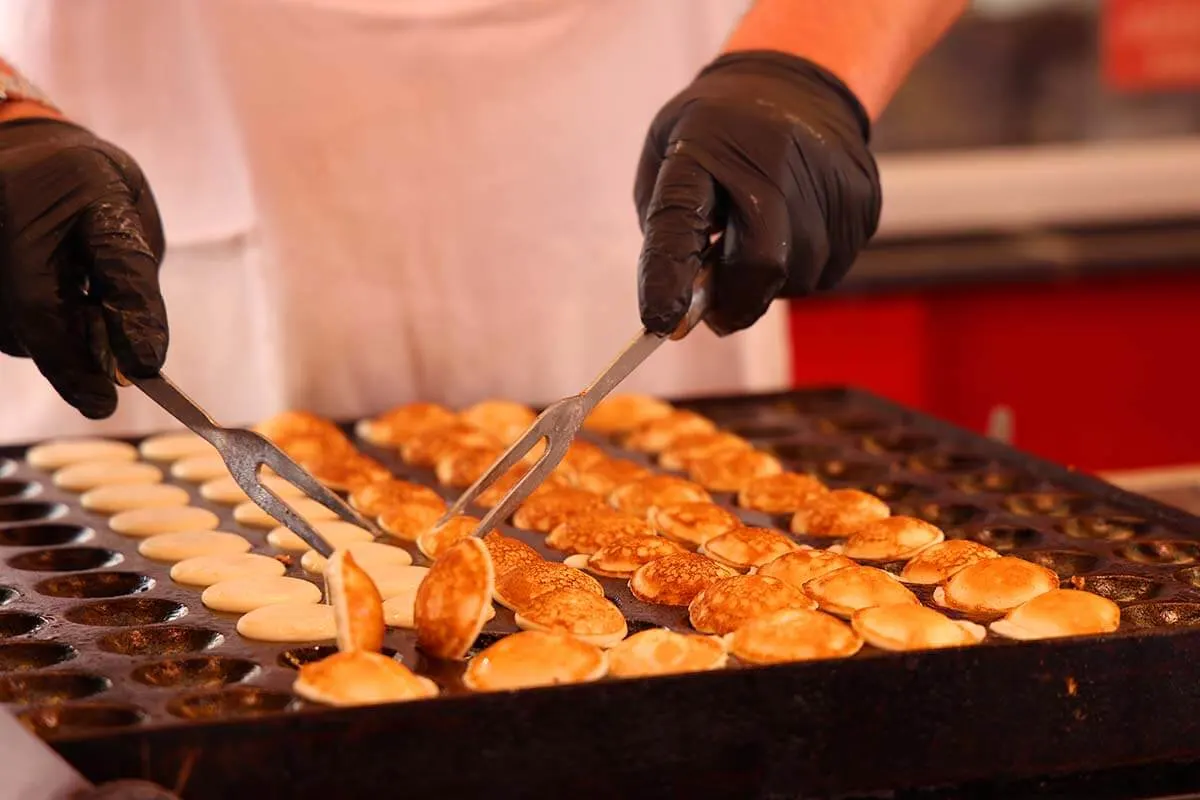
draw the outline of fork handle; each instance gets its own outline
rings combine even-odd
[[[714,245],[703,254],[701,266],[693,282],[691,299],[686,313],[674,332],[669,335],[670,340],[680,340],[693,330],[704,318],[710,308],[711,290],[715,260],[718,248]]]
[[[135,386],[186,427],[215,445],[214,439],[219,438],[220,429],[212,418],[161,372],[154,377],[130,379],[118,372],[114,375],[119,384]]]

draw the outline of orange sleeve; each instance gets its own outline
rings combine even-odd
[[[23,118],[40,118],[63,119],[63,115],[51,102],[46,95],[26,78],[13,66],[0,58],[0,123]]]

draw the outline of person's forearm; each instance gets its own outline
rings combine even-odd
[[[757,0],[727,42],[723,51],[771,50],[787,52],[813,61],[839,77],[859,98],[872,120],[877,119],[918,59],[937,42],[968,5],[967,0]]]
[[[0,58],[0,86],[4,87],[9,97],[5,102],[0,102],[0,123],[23,118],[49,118],[58,119],[62,118],[61,113],[46,101],[38,97],[23,97],[23,89],[40,95],[32,85],[27,83],[16,68]]]

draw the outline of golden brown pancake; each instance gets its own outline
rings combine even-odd
[[[640,452],[657,453],[667,448],[682,435],[698,433],[710,433],[716,431],[716,425],[710,420],[694,412],[682,410],[674,411],[666,416],[644,422],[624,437],[622,444],[626,449]]]
[[[799,590],[803,590],[804,585],[809,581],[839,569],[856,566],[856,562],[839,553],[814,549],[800,549],[785,554],[760,566],[754,574],[775,578]]]
[[[138,458],[137,448],[125,442],[99,438],[81,437],[52,440],[32,447],[26,453],[26,459],[30,465],[39,470],[48,471],[56,470],[71,464],[90,461],[132,462]]]
[[[978,561],[1000,557],[997,552],[979,543],[968,540],[948,540],[933,545],[914,556],[905,566],[900,576],[902,581],[914,584],[930,585],[943,582],[960,570]]]
[[[792,608],[815,609],[817,604],[798,590],[773,578],[754,575],[738,575],[717,581],[697,594],[688,606],[690,623],[700,633],[723,635],[731,633],[758,616],[782,609]]]
[[[705,555],[724,565],[743,572],[752,567],[759,567],[785,554],[799,549],[799,545],[784,534],[767,528],[745,527],[737,527],[706,541],[699,551]]]
[[[683,434],[678,437],[665,449],[658,456],[659,465],[665,469],[682,472],[690,469],[693,462],[699,459],[707,459],[725,451],[736,450],[753,450],[752,443],[731,433],[720,432]]]
[[[566,633],[598,647],[606,648],[614,646],[626,637],[627,624],[619,609],[609,599],[581,589],[563,588],[544,593],[526,604],[515,616],[516,624],[525,630]]]
[[[792,513],[806,506],[815,498],[829,492],[828,488],[819,480],[813,476],[788,472],[782,472],[752,479],[743,486],[738,495],[738,504],[743,507],[771,514],[779,514]]]
[[[342,652],[362,651],[377,652],[382,649],[385,630],[382,605],[383,600],[375,584],[366,572],[358,565],[353,556],[348,550],[336,550],[331,557],[324,572],[330,605],[334,608],[337,633],[337,647]]]
[[[435,475],[440,484],[455,488],[465,488],[470,486],[490,468],[504,453],[504,448],[500,446],[486,446],[482,447],[469,447],[448,451],[438,459],[435,465]]]
[[[586,569],[600,576],[627,579],[640,567],[660,558],[685,552],[681,546],[657,536],[634,536],[601,548],[586,558]]]
[[[1059,588],[1058,576],[1051,570],[1016,557],[1005,556],[998,558],[981,560],[958,571],[934,591],[934,601],[940,605],[978,616],[998,616],[1027,602],[1040,594]]]
[[[504,497],[530,469],[529,465],[519,463],[510,469],[476,497],[475,505],[487,509],[491,509],[500,503]],[[553,472],[529,494],[530,498],[554,489],[568,487],[569,483],[565,477],[558,473]]]
[[[710,502],[695,502],[657,508],[651,513],[651,522],[662,536],[692,548],[700,547],[707,541],[728,531],[743,526],[741,520],[731,512],[720,506]]]
[[[280,448],[291,458],[302,465],[340,459],[352,459],[359,453],[349,441],[343,438],[329,438],[317,436],[298,436],[278,443]],[[176,462],[173,472],[179,470],[186,462]]]
[[[691,478],[709,490],[719,492],[739,492],[752,480],[766,476],[780,473],[784,470],[778,459],[767,453],[755,450],[742,450],[724,450],[708,456],[692,459],[688,470]]]
[[[292,688],[296,695],[312,702],[332,706],[359,706],[426,699],[438,695],[438,687],[431,680],[415,674],[398,661],[378,653],[365,651],[339,652],[339,653],[301,667]]]
[[[151,464],[138,462],[90,461],[72,464],[55,471],[52,476],[52,483],[59,488],[74,492],[84,492],[102,486],[135,485],[157,484],[163,481],[163,473],[159,468]]]
[[[289,410],[272,416],[254,426],[253,430],[281,445],[289,439],[302,438],[324,438],[331,441],[345,438],[343,432],[330,420],[310,412],[298,410]]]
[[[652,526],[642,518],[610,509],[606,509],[578,515],[555,527],[547,537],[546,544],[554,549],[569,553],[591,554],[605,547],[633,537],[652,536],[655,532]]]
[[[418,643],[424,652],[437,658],[456,660],[464,658],[481,631],[491,609],[491,600],[495,587],[495,575],[488,550],[481,540],[471,537],[456,543],[442,553],[418,588],[414,612]]]
[[[1071,589],[1054,589],[1037,596],[1010,611],[1005,617],[992,623],[991,631],[1008,638],[1028,640],[1103,634],[1116,631],[1120,624],[1120,608],[1111,600],[1089,592]]]
[[[297,459],[313,476],[328,487],[337,490],[353,490],[359,487],[392,477],[390,471],[380,463],[357,452],[344,455],[327,451],[315,458]]]
[[[635,394],[613,394],[601,401],[591,412],[582,424],[585,429],[608,435],[628,432],[651,420],[668,416],[674,411],[673,407],[665,402],[648,396]]]
[[[918,605],[900,604],[869,607],[855,612],[851,619],[852,628],[868,644],[883,650],[898,651],[910,651],[973,645],[979,643],[984,638],[985,632],[981,626],[969,622],[952,620],[937,611]]]
[[[474,692],[499,691],[550,685],[580,683],[598,680],[606,674],[607,658],[604,650],[568,634],[537,631],[524,631],[506,637],[488,647],[472,659],[463,675],[463,685]]]
[[[843,553],[850,558],[863,561],[883,562],[910,559],[927,548],[944,540],[944,533],[937,527],[923,520],[905,516],[894,516],[868,523],[850,536],[843,547]]]
[[[615,488],[621,485],[651,475],[650,471],[643,465],[626,459],[606,459],[595,463],[575,476],[574,483],[579,489],[607,498]]]
[[[580,439],[576,439],[570,444],[566,453],[561,461],[552,474],[561,478],[569,485],[573,485],[578,475],[584,472],[593,465],[609,458],[606,452],[600,447],[590,442]]]
[[[529,497],[513,515],[513,525],[518,528],[548,533],[562,523],[580,514],[608,508],[603,499],[582,489],[572,488],[557,488]]]
[[[574,588],[592,593],[598,596],[604,596],[603,588],[595,578],[580,570],[559,563],[542,561],[508,571],[496,581],[495,598],[500,604],[514,611],[519,611],[543,593],[562,588]]]
[[[482,541],[488,549],[493,565],[495,576],[497,580],[510,571],[530,564],[539,563],[545,561],[534,548],[522,541],[493,530],[482,537]]]
[[[822,610],[847,619],[860,609],[883,605],[920,604],[918,598],[896,578],[886,571],[872,567],[853,566],[833,571],[807,582],[804,586],[804,591],[817,602]]]
[[[496,437],[489,433],[459,420],[450,423],[428,428],[416,434],[402,446],[401,455],[406,463],[422,467],[433,467],[439,459],[455,451],[470,447],[498,447],[502,444]]]
[[[852,489],[838,489],[817,497],[804,507],[794,513],[791,524],[792,533],[812,536],[831,537],[847,537],[869,523],[890,516],[890,508],[879,498],[861,491]]]
[[[686,606],[704,589],[721,579],[735,575],[734,571],[704,556],[694,553],[681,553],[652,561],[639,568],[630,578],[629,585],[631,591],[636,598],[645,602],[658,605]]]
[[[440,526],[431,527],[420,534],[417,539],[417,546],[421,553],[431,560],[435,560],[457,543],[471,537],[481,521],[474,517],[466,515],[459,515],[448,520]]]
[[[486,400],[468,407],[459,414],[460,419],[476,427],[489,433],[506,445],[510,445],[523,435],[526,430],[536,419],[536,412],[528,406],[508,400]]]
[[[649,475],[618,486],[610,494],[608,500],[611,505],[621,511],[647,519],[652,509],[692,502],[711,502],[712,498],[704,488],[695,483],[679,477],[667,475]]]
[[[364,420],[356,426],[356,433],[366,441],[382,446],[401,446],[418,433],[429,428],[454,421],[455,413],[437,403],[415,402],[396,407],[370,420]]]
[[[707,671],[723,668],[727,662],[727,654],[723,641],[716,637],[677,633],[663,627],[639,632],[621,642],[608,652],[610,677],[630,678]]]
[[[432,489],[416,483],[393,478],[387,478],[358,486],[349,496],[350,505],[368,518],[378,518],[397,506],[409,504],[425,504],[436,508],[443,512],[447,508],[445,500]]]
[[[419,501],[391,506],[377,518],[380,527],[389,534],[404,541],[416,542],[421,534],[430,529],[445,513],[446,508]]]
[[[801,661],[847,658],[861,650],[862,640],[848,625],[825,613],[804,609],[784,609],[754,618],[725,639],[731,653],[744,663],[762,665]]]

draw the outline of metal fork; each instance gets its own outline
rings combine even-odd
[[[118,375],[118,382],[134,385],[185,426],[214,446],[223,459],[237,484],[256,505],[326,558],[332,556],[332,548],[303,518],[260,480],[260,470],[264,465],[345,521],[364,528],[379,537],[384,535],[374,523],[367,520],[265,437],[250,430],[221,427],[162,373],[152,378],[133,379]]]
[[[706,261],[695,280],[691,302],[684,318],[674,332],[668,335],[653,334],[643,329],[595,379],[579,394],[558,400],[545,408],[523,435],[470,487],[459,498],[435,525],[439,526],[465,510],[484,491],[521,460],[542,440],[546,439],[546,448],[539,459],[483,518],[473,535],[482,535],[509,516],[548,476],[562,460],[590,411],[651,355],[664,341],[684,338],[707,314],[712,267]]]

